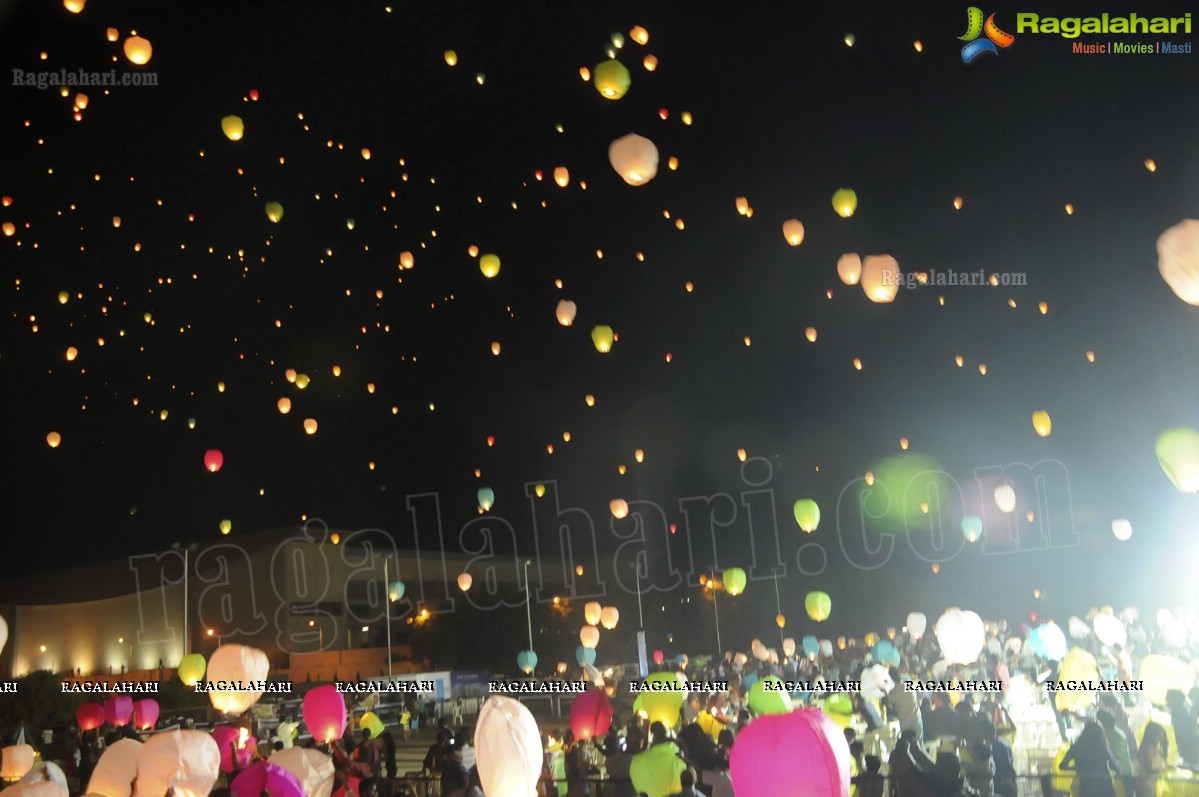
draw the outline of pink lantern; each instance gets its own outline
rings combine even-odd
[[[133,739],[121,739],[106,747],[86,785],[86,793],[106,797],[130,797],[131,785],[137,775],[138,760],[143,743]]]
[[[663,651],[659,649],[653,652],[653,659],[656,664],[661,665],[664,661],[665,656]]]
[[[211,792],[219,776],[220,754],[216,743],[210,735],[201,731],[172,730],[155,734],[142,746],[139,755],[135,797],[162,797],[169,789],[178,797],[204,797]]]
[[[274,797],[306,797],[303,788],[298,778],[283,767],[264,761],[258,761],[248,766],[233,779],[230,789],[233,797],[259,797],[264,791]]]
[[[105,711],[104,706],[98,703],[84,703],[79,706],[77,710],[77,723],[81,731],[87,731],[94,730],[102,726],[105,721]]]
[[[282,767],[294,775],[302,783],[303,793],[309,797],[330,797],[335,776],[335,768],[331,757],[316,750],[297,747],[293,747],[273,753],[268,763]]]
[[[134,727],[138,729],[148,729],[153,728],[158,719],[160,711],[160,707],[156,700],[152,699],[144,699],[133,702],[133,715]]]
[[[302,712],[305,724],[313,738],[321,742],[328,742],[343,737],[347,723],[347,709],[344,696],[332,685],[322,685],[314,688],[308,692],[303,701]]]
[[[217,449],[207,450],[204,457],[205,468],[210,472],[214,473],[219,471],[223,464],[223,453]]]
[[[613,706],[604,691],[595,690],[582,693],[573,701],[570,712],[570,726],[575,738],[581,740],[596,738],[603,738],[607,734],[613,718]]]
[[[105,701],[103,705],[104,716],[108,724],[118,727],[129,725],[133,715],[133,699],[127,696],[113,696]]]
[[[217,744],[220,752],[220,771],[227,774],[231,773],[248,765],[256,746],[255,740],[251,739],[247,729],[227,725],[214,728],[211,732],[212,737]]]
[[[848,744],[840,727],[819,709],[803,709],[792,713],[759,717],[739,732],[731,753],[730,774],[739,791],[758,797],[846,797],[850,794],[851,756]]]

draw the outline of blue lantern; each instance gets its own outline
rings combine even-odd
[[[873,648],[873,655],[876,662],[887,665],[899,667],[900,662],[900,656],[898,651],[891,642],[884,640],[880,640]]]
[[[396,602],[402,599],[405,593],[405,584],[401,581],[397,580],[392,582],[388,586],[388,598],[390,602]]]
[[[962,531],[966,540],[971,543],[976,542],[981,536],[983,525],[982,519],[976,515],[966,515],[963,519],[961,525]]]
[[[810,658],[815,658],[819,653],[819,642],[815,636],[808,635],[802,638],[802,648],[805,654]]]
[[[494,503],[495,498],[494,491],[490,488],[484,487],[477,490],[477,498],[479,506],[485,511],[490,510]]]
[[[579,666],[591,665],[594,666],[596,659],[596,650],[593,648],[586,648],[581,646],[576,649],[576,656]]]
[[[519,652],[517,658],[517,663],[520,670],[526,674],[530,674],[535,670],[538,660],[537,654],[532,649]]]

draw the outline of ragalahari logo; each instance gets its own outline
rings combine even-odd
[[[972,6],[967,9],[968,26],[966,33],[958,38],[968,43],[963,47],[961,54],[964,63],[968,64],[984,53],[998,54],[998,50],[1008,48],[1014,41],[1014,36],[1001,30],[994,22],[994,13],[987,17],[985,23],[982,9]],[[986,38],[980,38],[984,33]]]

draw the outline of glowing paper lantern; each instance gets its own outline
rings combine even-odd
[[[1167,691],[1174,689],[1187,693],[1195,683],[1195,671],[1191,666],[1174,657],[1160,654],[1150,654],[1142,657],[1139,677],[1144,683],[1144,694],[1149,701],[1157,705],[1165,705]]]
[[[201,797],[211,792],[219,776],[220,754],[217,744],[209,734],[192,730],[174,730],[155,734],[143,745],[139,753],[136,797],[160,797],[170,790],[178,797]]]
[[[797,219],[792,218],[785,221],[782,226],[783,234],[789,245],[794,247],[799,245],[803,242],[805,232],[803,224]]]
[[[785,628],[786,621],[785,617],[782,613],[778,613],[775,618],[776,625],[781,629]]]
[[[477,498],[479,506],[485,511],[490,510],[494,503],[495,497],[494,492],[491,488],[485,487],[477,490]]]
[[[1050,434],[1052,426],[1050,415],[1046,410],[1040,410],[1032,413],[1032,421],[1034,429],[1039,437],[1046,437]]]
[[[129,724],[133,715],[133,699],[127,696],[114,696],[105,700],[104,705],[105,722],[116,727],[122,727]]]
[[[1097,681],[1101,677],[1095,657],[1082,648],[1074,647],[1062,658],[1058,678],[1064,681],[1074,680],[1079,681]],[[1088,690],[1066,691],[1056,691],[1054,698],[1059,711],[1084,712],[1096,702],[1096,692]]]
[[[256,761],[238,773],[230,785],[231,797],[260,797],[265,793],[273,797],[305,797],[304,787],[296,776],[282,767],[266,761]]]
[[[137,36],[131,36],[126,39],[123,45],[123,50],[126,57],[129,61],[136,65],[145,65],[151,59],[152,53],[152,46],[150,41],[144,38]]]
[[[401,580],[396,580],[388,583],[388,598],[390,602],[396,602],[402,599],[406,590],[406,585]]]
[[[881,699],[891,692],[895,686],[895,682],[891,677],[887,667],[881,664],[875,664],[864,669],[861,675],[862,686],[861,691],[862,696],[869,699]]]
[[[782,644],[784,656],[788,658],[794,656],[796,649],[796,644],[794,638],[785,638]]]
[[[584,618],[587,623],[592,626],[597,625],[600,621],[602,610],[602,605],[596,601],[590,601],[585,604],[584,609]]]
[[[1016,496],[1013,487],[1009,484],[1003,484],[996,488],[993,494],[996,505],[1002,512],[1007,513],[1014,511],[1016,504]]]
[[[1199,492],[1199,431],[1186,427],[1167,430],[1160,435],[1156,442],[1156,453],[1162,469],[1178,490],[1188,493]]]
[[[839,216],[846,218],[853,216],[856,210],[858,203],[858,199],[855,191],[847,188],[840,188],[832,195],[832,206]]]
[[[613,630],[617,626],[619,619],[619,610],[613,606],[607,606],[602,609],[600,616],[600,622],[603,627],[608,630]]]
[[[820,512],[817,503],[811,499],[798,499],[793,506],[793,512],[796,522],[803,531],[810,533],[816,530],[820,521]]]
[[[801,644],[803,653],[810,658],[815,659],[820,653],[821,649],[820,644],[815,636],[807,635],[802,638]]]
[[[214,473],[219,471],[223,465],[223,454],[220,450],[212,449],[206,452],[204,456],[204,463],[205,467],[209,472]]]
[[[137,740],[125,738],[107,746],[97,762],[90,779],[86,785],[86,793],[90,795],[100,795],[104,797],[130,797],[131,785],[137,774],[138,759],[143,745]]]
[[[573,701],[570,711],[570,727],[575,738],[581,740],[606,737],[613,717],[613,706],[607,695],[603,691],[593,690],[578,695]]]
[[[618,498],[610,501],[610,510],[612,515],[617,519],[624,519],[628,514],[629,508],[627,502],[623,499]]]
[[[724,586],[727,593],[731,596],[735,596],[740,595],[744,591],[747,581],[747,576],[744,570],[738,567],[725,569],[723,576]]]
[[[34,748],[26,743],[4,747],[0,752],[0,779],[7,781],[16,781],[22,778],[32,769],[34,762]]]
[[[219,523],[219,529],[223,535],[227,535],[231,532],[232,528],[232,524],[231,520],[227,519],[222,519]]]
[[[927,616],[920,612],[912,612],[907,615],[906,622],[906,627],[908,635],[914,640],[918,640],[922,638],[927,627]]]
[[[248,738],[248,733],[237,727],[224,725],[212,729],[211,734],[220,752],[220,771],[229,774],[249,764],[255,747]]]
[[[494,254],[485,254],[480,257],[479,263],[480,270],[485,277],[489,279],[494,278],[500,272],[501,264],[500,258]]]
[[[666,797],[680,792],[682,788],[680,777],[687,766],[680,756],[679,748],[672,742],[658,743],[633,756],[629,771],[629,775],[635,791],[648,797]]]
[[[133,719],[134,727],[143,730],[153,728],[159,717],[160,709],[158,702],[153,699],[142,699],[134,702],[133,709]]]
[[[596,650],[592,648],[587,648],[580,646],[576,649],[576,656],[579,666],[594,665],[596,658]]]
[[[902,275],[897,260],[889,255],[868,255],[862,263],[860,282],[862,289],[871,301],[877,303],[890,303],[895,299],[902,280]]]
[[[444,52],[444,59],[446,64],[452,67],[458,63],[458,54],[453,50],[451,49]]]
[[[278,202],[272,201],[266,203],[265,208],[266,213],[269,220],[274,223],[278,223],[283,218],[284,212],[283,206]]]
[[[203,680],[206,669],[206,662],[203,655],[196,653],[186,655],[182,658],[178,666],[178,674],[182,682],[188,686],[193,686]]]
[[[268,762],[285,769],[298,779],[307,797],[330,797],[335,776],[335,767],[330,756],[315,750],[297,747],[293,747],[273,753]]]
[[[731,776],[739,791],[756,797],[848,797],[850,790],[851,756],[848,744],[840,727],[821,710],[804,709],[784,715],[761,717],[743,728],[738,734],[730,756]]]
[[[233,115],[222,117],[221,126],[223,132],[228,139],[232,141],[237,141],[242,139],[244,135],[244,125],[243,121],[240,117]]]
[[[269,661],[265,653],[255,648],[235,644],[219,646],[212,655],[207,668],[207,680],[212,681],[265,683],[269,672]],[[219,711],[229,714],[239,715],[257,702],[263,694],[262,690],[243,691],[219,690],[215,688],[208,692],[211,705]]]
[[[1130,539],[1132,535],[1132,526],[1130,521],[1126,519],[1117,519],[1112,521],[1111,527],[1114,536],[1120,541],[1126,541]]]
[[[556,309],[556,317],[559,324],[567,328],[572,325],[577,313],[577,306],[573,301],[565,300],[560,300]]]
[[[46,439],[47,445],[52,448],[57,448],[61,443],[62,439],[60,433],[53,431],[47,434]]]
[[[475,727],[474,744],[476,752],[476,764],[483,790],[490,797],[534,797],[543,766],[543,753],[539,729],[530,711],[518,701],[502,696],[492,696],[483,705]]]
[[[533,650],[526,650],[518,653],[517,660],[518,668],[526,674],[531,674],[536,668],[538,661],[538,656]]]
[[[463,572],[457,578],[457,582],[459,589],[465,592],[469,590],[473,583],[473,578],[470,573]]]
[[[596,88],[602,96],[608,99],[615,100],[622,98],[627,92],[631,83],[631,77],[627,68],[619,61],[615,59],[610,59],[595,66],[593,73],[593,81]]]
[[[86,4],[86,0],[63,0],[64,7],[70,12],[76,14],[81,13]]]
[[[827,593],[819,591],[811,591],[805,597],[805,608],[810,618],[818,622],[822,622],[830,617],[831,609],[831,598]]]
[[[609,161],[613,168],[628,185],[638,186],[645,184],[656,176],[659,160],[658,150],[652,141],[636,134],[632,133],[612,142],[609,148]]]
[[[597,627],[588,625],[581,628],[580,633],[580,638],[581,642],[584,647],[594,649],[598,644],[600,633]]]
[[[783,680],[777,676],[769,675],[758,680],[750,686],[748,701],[750,709],[760,716],[765,715],[785,714],[790,712],[793,707],[790,694],[783,689]]]
[[[383,733],[385,729],[383,722],[374,712],[365,712],[359,721],[359,728],[365,730],[370,730],[371,734],[371,738],[379,738]]]
[[[611,327],[601,325],[593,328],[591,335],[596,350],[601,353],[609,353],[614,342],[614,333]]]
[[[312,689],[305,695],[302,706],[302,713],[305,724],[314,740],[326,743],[343,737],[347,723],[347,709],[344,696],[334,685],[322,685]]]
[[[1100,613],[1092,619],[1092,626],[1096,636],[1104,645],[1113,646],[1123,646],[1127,644],[1127,633],[1124,625],[1119,618],[1109,614]]]
[[[1068,650],[1068,644],[1064,632],[1056,623],[1048,622],[1035,629],[1035,639],[1039,640],[1039,654],[1050,660],[1059,661],[1065,656]],[[1034,642],[1033,647],[1036,652],[1038,645]]]
[[[1189,304],[1199,306],[1199,220],[1188,219],[1162,233],[1157,242],[1159,272],[1164,280],[1178,297]]]
[[[654,689],[653,684],[667,685],[672,691],[646,691],[641,693],[634,703],[634,712],[643,713],[649,723],[660,721],[668,728],[672,728],[678,722],[679,714],[686,697],[686,691],[673,691],[673,688],[680,685],[680,676],[675,673],[658,672],[650,675],[646,680],[650,690]],[[655,651],[655,662],[662,664],[657,655],[660,651]]]
[[[105,721],[105,713],[103,705],[96,703],[84,703],[79,706],[76,712],[77,724],[81,731],[87,731],[96,729],[102,726]]]
[[[554,168],[553,175],[555,183],[560,187],[566,187],[569,183],[569,172],[567,168],[563,166]]]
[[[949,608],[938,620],[934,627],[934,632],[946,662],[950,664],[970,664],[976,661],[985,644],[985,629],[982,619],[974,612],[961,610],[957,608]]]
[[[980,516],[974,515],[967,515],[962,518],[961,527],[964,538],[971,543],[975,542],[980,538],[983,527],[983,522]]]

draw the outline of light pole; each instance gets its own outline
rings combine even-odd
[[[188,626],[188,618],[189,610],[188,595],[189,573],[190,570],[189,559],[190,552],[195,551],[198,547],[196,543],[192,543],[184,546],[177,542],[172,544],[172,549],[177,551],[182,550],[184,557],[184,575],[183,582],[184,586],[183,603],[183,617],[184,655],[190,654],[190,642]]]
[[[393,675],[392,662],[391,625],[390,608],[391,599],[390,596],[389,567],[389,562],[390,556],[384,558],[384,586],[386,630],[388,677],[390,683]]]
[[[217,646],[218,648],[222,645],[221,637],[221,633],[217,632],[212,628],[207,628],[207,636],[211,638],[211,637],[215,636],[217,641]]]
[[[774,570],[774,585],[776,593],[776,601],[777,617],[783,617],[783,614],[781,610],[781,602],[778,584],[778,571],[776,567]],[[780,625],[779,627],[780,637],[780,645],[782,645],[784,640],[784,626]]]
[[[525,560],[523,567],[526,597],[527,620],[528,624],[529,651],[533,651],[533,639],[531,617],[531,604],[528,571],[531,560]]]
[[[132,638],[129,639],[128,652],[129,653],[127,670],[132,673],[133,669],[133,647]],[[118,639],[118,643],[124,645],[126,640],[125,637],[121,636]]]
[[[715,616],[716,633],[717,643],[717,655],[718,659],[723,655],[720,635],[718,606],[717,597],[717,584],[714,577],[714,566],[710,571],[709,584],[712,590],[713,603]]]

